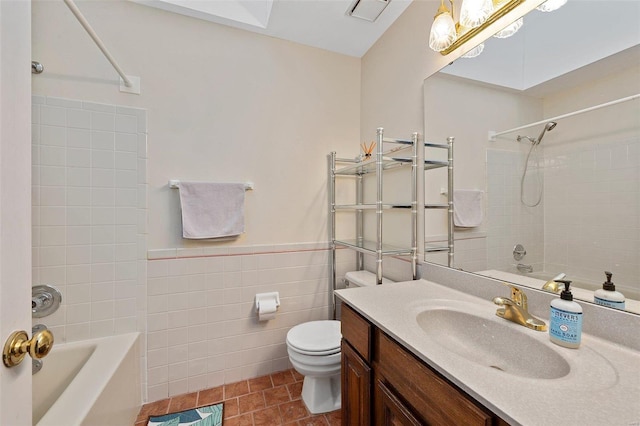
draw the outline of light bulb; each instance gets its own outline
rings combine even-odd
[[[523,18],[520,18],[514,22],[495,34],[494,33],[494,37],[499,38],[507,38],[512,36],[513,35],[522,27],[523,23]]]
[[[429,47],[433,50],[439,52],[451,46],[457,37],[454,21],[449,11],[438,14],[435,18],[431,28],[429,40]]]
[[[461,25],[467,28],[474,28],[484,23],[493,12],[493,0],[464,0],[461,7],[460,16],[460,25]]]
[[[544,12],[550,12],[558,9],[564,5],[565,3],[566,5],[567,0],[547,0],[546,2],[537,7],[537,10]]]
[[[484,48],[484,43],[482,43],[467,52],[463,55],[460,57],[465,58],[474,58],[478,56],[483,52]]]

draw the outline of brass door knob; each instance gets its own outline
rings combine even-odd
[[[33,334],[32,338],[28,340],[28,334],[24,331],[17,331],[11,334],[5,343],[3,353],[3,361],[4,365],[10,368],[21,363],[27,353],[34,359],[38,359],[42,358],[48,354],[53,346],[54,341],[54,337],[50,330],[44,329]]]

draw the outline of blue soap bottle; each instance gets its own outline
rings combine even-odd
[[[550,323],[549,332],[550,340],[554,343],[561,346],[574,349],[578,348],[581,342],[582,322],[582,308],[578,303],[574,302],[570,287],[571,280],[557,280],[556,282],[563,283],[565,288],[561,293],[559,300],[556,298],[551,301],[550,310]]]

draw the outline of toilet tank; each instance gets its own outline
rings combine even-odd
[[[370,286],[377,285],[376,276],[374,273],[364,270],[359,271],[353,271],[345,273],[345,288],[357,287]],[[383,277],[382,284],[394,283],[394,281],[388,279]]]

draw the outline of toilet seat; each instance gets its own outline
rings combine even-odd
[[[303,355],[312,356],[325,356],[332,355],[341,351],[341,347],[325,350],[327,351],[306,351],[296,347],[288,343],[287,345],[290,350]]]
[[[340,327],[340,322],[331,320],[324,320],[320,321],[312,321],[294,326],[287,334],[286,343],[291,349],[303,355],[318,356],[332,355],[340,351],[341,336]]]

